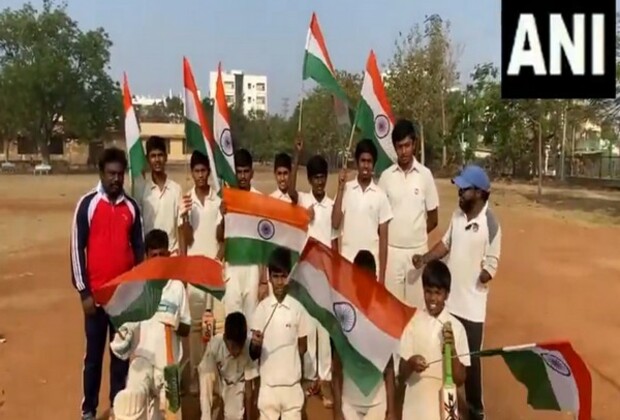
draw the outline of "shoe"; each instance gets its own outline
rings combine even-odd
[[[86,413],[81,415],[81,420],[96,420],[96,416],[94,414],[90,413]]]

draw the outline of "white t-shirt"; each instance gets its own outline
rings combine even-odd
[[[270,295],[259,303],[253,315],[250,328],[253,330],[264,331],[262,348],[259,369],[261,380],[261,385],[273,386],[293,386],[301,380],[301,363],[298,344],[298,339],[307,336],[307,317],[304,309],[298,301],[287,295],[280,304],[274,296]]]
[[[133,354],[134,357],[142,357],[148,360],[158,369],[163,369],[167,364],[165,333],[165,325],[158,320],[154,317],[146,321],[140,322],[139,333],[139,340],[136,348]],[[179,324],[191,325],[191,321],[186,291],[183,283],[177,280],[170,280],[163,288],[159,305],[157,311],[169,314],[173,314],[179,320]],[[174,333],[172,337],[173,360],[180,363],[182,356],[182,348],[180,338]]]
[[[467,320],[480,323],[485,322],[488,291],[488,285],[481,284],[478,279],[482,269],[486,270],[491,276],[495,276],[499,261],[501,249],[501,229],[493,213],[486,205],[477,216],[468,221],[466,216],[459,208],[454,212],[448,228],[442,240],[449,251],[446,261],[452,275],[451,291],[448,299],[447,306],[452,314]]]
[[[223,334],[217,334],[208,343],[203,357],[203,361],[208,369],[213,369],[217,371],[221,381],[225,385],[231,385],[252,378],[251,374],[251,370],[253,366],[249,353],[249,339],[247,339],[243,350],[239,356],[235,358],[229,352],[225,342]]]
[[[449,321],[452,327],[455,343],[455,348],[461,363],[466,366],[470,366],[469,348],[465,330],[462,324],[444,308],[437,318],[430,315],[425,308],[417,312],[406,327],[401,338],[400,349],[400,357],[405,360],[415,355],[422,355],[428,363],[442,359],[443,333],[443,324]],[[406,381],[406,386],[403,413],[403,418],[414,414],[425,420],[440,420],[439,407],[439,395],[443,382],[443,362],[431,363],[428,368],[420,374],[414,372]]]
[[[346,183],[342,204],[343,219],[341,229],[342,233],[341,237],[342,241],[341,252],[344,257],[352,262],[359,251],[364,249],[370,251],[375,258],[378,268],[379,246],[378,227],[392,219],[392,212],[386,193],[372,181],[364,191],[356,178]]]
[[[154,229],[160,229],[167,233],[169,240],[169,248],[172,252],[178,248],[177,230],[178,210],[182,192],[181,187],[174,181],[169,176],[161,190],[150,178],[138,184],[137,200],[141,207],[145,234]]]
[[[192,245],[188,247],[187,254],[191,256],[194,255],[200,255],[212,258],[216,258],[219,248],[219,246],[216,235],[216,230],[222,219],[220,210],[221,200],[212,187],[204,200],[204,204],[201,202],[196,194],[195,187],[191,191],[192,206],[189,214],[189,218],[193,231],[193,237],[194,241]]]
[[[310,222],[308,230],[308,236],[316,239],[325,245],[331,248],[331,241],[338,238],[338,232],[332,228],[331,215],[333,209],[334,201],[326,195],[319,202],[312,193],[307,193],[299,192],[299,205],[307,209],[312,208],[314,212],[314,219]]]
[[[427,212],[438,208],[439,202],[437,190],[431,171],[426,167],[414,159],[412,166],[408,171],[403,171],[398,164],[394,164],[382,173],[378,185],[387,195],[393,214],[393,218],[390,222],[389,227],[388,244],[393,247],[404,248],[419,248],[427,245],[427,227],[426,222]]]

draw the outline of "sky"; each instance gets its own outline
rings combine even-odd
[[[281,112],[284,98],[289,98],[291,109],[302,93],[302,62],[309,21],[313,11],[317,13],[331,59],[336,68],[356,72],[362,71],[370,49],[374,49],[381,67],[385,66],[395,51],[394,44],[401,32],[405,34],[416,24],[422,24],[426,16],[434,13],[451,22],[453,41],[461,50],[458,64],[463,84],[477,63],[491,62],[500,63],[500,0],[261,0],[68,0],[68,11],[83,29],[105,28],[113,42],[110,75],[120,81],[123,71],[127,71],[133,95],[158,96],[166,95],[171,88],[176,94],[182,91],[182,56],[187,56],[191,63],[199,89],[206,95],[209,88],[209,72],[217,68],[217,64],[221,59],[224,70],[239,69],[248,74],[264,74],[268,76],[269,112]],[[0,9],[20,7],[26,2],[19,0],[0,0]],[[313,81],[305,81],[305,90],[312,88]],[[33,4],[38,7],[42,0],[33,0]]]

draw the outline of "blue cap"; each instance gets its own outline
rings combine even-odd
[[[490,191],[490,180],[484,169],[476,165],[468,165],[463,169],[459,175],[452,179],[452,183],[456,185],[460,189],[474,188],[488,192]]]

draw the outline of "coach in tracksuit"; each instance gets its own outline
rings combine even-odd
[[[124,193],[123,186],[127,162],[126,154],[118,148],[105,149],[98,163],[99,169],[100,181],[97,187],[80,198],[75,211],[71,236],[71,268],[73,284],[79,293],[85,318],[86,353],[84,361],[83,381],[82,420],[95,420],[98,405],[104,353],[108,340],[113,338],[113,328],[106,313],[94,300],[92,290],[100,287],[141,262],[144,256],[143,228],[139,207],[133,199]],[[110,402],[112,403],[117,392],[124,388],[128,370],[128,363],[119,359],[110,352]]]

